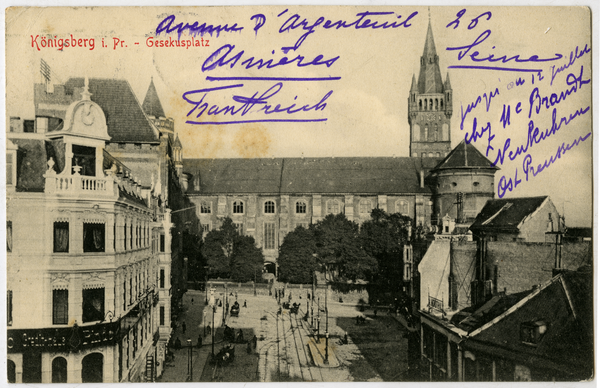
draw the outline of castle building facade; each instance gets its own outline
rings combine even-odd
[[[494,175],[496,168],[471,144],[462,143],[452,151],[451,143],[452,90],[448,74],[443,83],[431,26],[427,30],[418,79],[413,76],[408,101],[408,116],[410,136],[410,157],[277,158],[267,159],[183,159],[184,178],[188,181],[186,193],[196,207],[196,213],[205,234],[212,229],[218,228],[223,217],[231,217],[241,232],[254,238],[265,254],[267,269],[275,274],[278,249],[286,234],[298,227],[317,222],[329,214],[344,213],[348,219],[361,223],[369,218],[372,208],[378,208],[390,213],[400,213],[411,217],[416,225],[421,225],[433,232],[441,226],[443,217],[449,214],[456,218],[458,211],[465,215],[465,222],[473,220],[486,201],[494,196]]]

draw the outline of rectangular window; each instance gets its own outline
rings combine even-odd
[[[13,154],[11,153],[7,153],[6,156],[6,184],[9,185],[14,185],[13,174],[13,162],[14,164],[13,158]]]
[[[264,245],[265,249],[274,249],[276,248],[275,243],[275,223],[265,223],[264,226]]]
[[[165,288],[165,271],[164,269],[160,269],[160,288]]]
[[[69,252],[69,222],[54,222],[54,252]]]
[[[12,221],[7,221],[6,226],[6,234],[7,248],[7,252],[12,252],[13,246],[13,238]]]
[[[205,224],[201,224],[202,228],[202,232],[203,234],[207,234],[211,229],[211,224],[209,223],[203,223]]]
[[[68,290],[53,290],[53,325],[64,325],[68,324]]]
[[[201,204],[201,213],[204,214],[210,214],[211,212],[211,202],[203,201]]]
[[[105,252],[105,224],[101,224],[83,223],[83,244],[84,252]]]
[[[102,321],[104,318],[104,312],[105,288],[99,288],[97,289],[84,289],[82,292],[83,296],[82,311],[82,319],[83,323],[97,321]]]
[[[13,304],[13,295],[12,290],[8,290],[7,293],[7,326],[12,326],[13,316],[12,318]]]
[[[238,234],[242,235],[243,233],[243,223],[241,222],[234,222],[234,225],[238,233]]]
[[[307,206],[305,202],[301,201],[297,201],[299,202],[296,202],[296,213],[299,214],[306,214],[306,210]]]
[[[160,252],[165,252],[165,236],[164,234],[160,234]]]
[[[159,317],[160,321],[160,326],[164,326],[165,324],[165,308],[164,306],[160,306],[160,313]]]

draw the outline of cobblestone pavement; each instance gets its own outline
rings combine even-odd
[[[401,381],[406,368],[406,329],[394,318],[380,314],[375,317],[372,311],[360,312],[356,307],[337,303],[329,303],[329,362],[325,364],[325,342],[324,333],[326,325],[324,305],[319,309],[315,300],[312,308],[314,316],[303,319],[307,309],[306,298],[291,300],[301,305],[298,315],[290,314],[290,310],[283,309],[278,314],[279,308],[276,298],[265,295],[254,296],[252,292],[236,295],[242,310],[237,318],[226,315],[226,324],[235,329],[238,334],[241,328],[246,341],[257,335],[257,347],[249,352],[246,343],[235,344],[235,359],[231,364],[217,366],[208,362],[211,352],[211,342],[210,329],[204,337],[205,325],[212,322],[212,310],[204,305],[204,292],[190,290],[183,296],[184,312],[180,315],[174,334],[185,345],[189,337],[194,345],[192,353],[193,366],[192,381],[221,382],[315,381],[321,382],[374,381]],[[188,349],[175,350],[175,361],[166,368],[159,381],[166,382],[186,381],[188,377]],[[216,334],[215,339],[215,354],[223,347],[222,306],[215,315]],[[235,289],[230,289],[227,296],[231,305],[236,298]],[[366,323],[356,325],[356,315],[366,316]],[[199,333],[203,338],[203,346],[199,349],[195,347]],[[186,321],[186,334],[183,333],[182,324]],[[321,338],[317,340],[317,325]],[[348,342],[343,341],[347,332]],[[245,300],[248,307],[243,307]]]

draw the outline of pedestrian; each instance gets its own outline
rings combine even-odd
[[[200,348],[202,347],[202,336],[200,333],[198,336],[197,347]]]
[[[244,304],[243,307],[246,308],[247,308],[247,302],[248,301],[244,300]]]
[[[236,290],[235,294],[235,298],[237,302],[238,297],[238,293]]]
[[[184,335],[186,332],[186,327],[187,327],[185,322],[184,320],[182,324],[182,329]]]
[[[194,298],[191,299],[191,303],[193,306],[194,302]]]

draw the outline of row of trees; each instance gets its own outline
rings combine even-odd
[[[314,271],[326,270],[335,280],[344,282],[362,280],[375,282],[387,288],[392,288],[400,283],[403,273],[403,248],[410,238],[411,230],[411,218],[398,214],[389,214],[379,209],[374,209],[371,214],[371,218],[360,226],[355,222],[348,220],[344,214],[329,215],[317,223],[311,225],[307,228],[299,227],[287,234],[280,248],[278,261],[280,281],[294,283],[311,283]],[[209,268],[208,275],[212,278],[218,277],[231,279],[237,282],[244,282],[260,278],[263,270],[264,258],[261,249],[256,246],[254,238],[240,234],[231,218],[225,218],[220,228],[209,232],[203,241],[198,241],[194,244],[194,250],[201,253],[190,264],[190,270],[196,280],[203,280],[205,268]]]
[[[369,220],[363,223],[361,227],[356,223],[347,219],[344,214],[329,215],[317,223],[310,225],[308,229],[299,227],[286,236],[280,249],[278,261],[281,280],[293,283],[311,283],[313,271],[326,267],[339,281],[355,281],[360,279],[393,285],[402,279],[403,267],[402,255],[404,246],[409,240],[411,221],[409,217],[398,214],[389,214],[379,209],[374,209]]]

